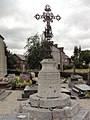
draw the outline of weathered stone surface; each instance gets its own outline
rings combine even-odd
[[[39,98],[37,95],[39,94],[34,94],[30,96],[30,102],[31,106],[36,107],[47,108],[51,108],[60,107],[61,108],[66,106],[66,105],[70,104],[70,97],[67,95],[63,93],[62,95],[61,93],[62,97],[56,98],[51,98],[53,99],[47,98]]]
[[[24,105],[23,108],[22,112],[25,113],[29,113],[30,116],[32,116],[32,118],[37,118],[37,120],[89,120],[89,112],[81,107],[77,104],[75,103],[70,104],[72,105],[59,109],[61,108],[56,107],[58,108],[52,108],[48,109],[44,108],[36,108],[28,105]]]
[[[7,58],[5,54],[5,44],[3,40],[5,39],[0,35],[0,78],[5,76],[7,73]]]
[[[38,96],[41,97],[60,97],[61,95],[60,79],[60,74],[58,70],[56,68],[56,61],[55,63],[54,59],[45,59],[41,62],[42,64],[42,70],[39,72],[38,77],[39,78],[38,81]]]
[[[12,80],[16,79],[15,78],[15,74],[9,74],[7,77],[9,81]]]
[[[53,119],[56,120],[60,120],[58,119],[62,120],[63,119],[64,120],[65,118],[64,109],[56,109],[58,108],[55,109],[52,111],[53,115]]]
[[[12,91],[5,91],[1,93],[0,96],[0,101],[1,101],[7,97],[11,92]]]
[[[24,107],[23,110],[24,113],[29,113],[30,115],[31,116],[33,117],[31,118],[37,118],[39,120],[50,120],[52,117],[51,111],[48,109],[44,109],[31,107],[30,106],[28,107]]]
[[[80,108],[80,111],[79,109],[78,114],[74,115],[73,118],[67,118],[67,120],[89,120],[89,113],[86,109]]]
[[[73,118],[73,116],[77,114],[80,109],[80,108],[79,104],[78,104],[74,102],[75,103],[72,103],[70,107],[68,106],[64,107],[64,112],[66,117],[69,118]]]
[[[15,114],[17,113],[13,114],[3,115],[0,115],[0,120],[33,120],[35,119],[33,118],[27,113],[19,113]],[[22,119],[21,118],[22,116]]]

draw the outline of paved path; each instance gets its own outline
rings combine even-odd
[[[17,97],[18,97],[21,91],[17,90],[13,91],[12,92],[12,93],[4,99],[5,100],[0,101],[0,114],[9,114],[15,111],[16,108],[17,110],[17,108],[20,104],[22,102],[26,102],[24,101],[17,101]]]
[[[0,101],[0,116],[2,113],[2,115],[6,114],[10,114],[14,112],[15,112],[15,108],[17,111],[17,107],[21,104],[20,103],[26,102],[24,101],[17,101],[17,98],[21,91],[17,90],[16,90],[12,91],[12,92],[9,96],[4,99],[5,100]],[[72,100],[78,102],[81,106],[89,110],[90,112],[90,99],[80,99],[76,98],[78,99]],[[27,102],[29,101],[28,99]]]

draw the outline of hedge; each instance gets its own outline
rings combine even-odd
[[[72,72],[60,72],[60,76],[66,78],[71,77]],[[88,78],[88,73],[75,73],[83,77],[84,80],[87,80]]]

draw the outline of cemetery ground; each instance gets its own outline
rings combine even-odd
[[[22,90],[6,90],[11,92],[11,94],[9,95],[4,99],[0,101],[0,115],[13,114],[11,113],[17,112],[20,105],[20,103],[29,102],[29,99],[24,101],[17,101],[17,99]],[[77,102],[83,107],[89,110],[90,113],[90,99],[79,99],[78,97],[75,99],[71,99],[72,101],[76,101]],[[63,83],[62,85],[61,83],[61,86],[67,88],[65,89],[69,89],[67,83]]]

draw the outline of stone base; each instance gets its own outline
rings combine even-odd
[[[30,114],[29,115],[32,119],[33,120],[36,118],[38,120],[89,120],[89,112],[88,111],[84,109],[79,106],[77,105],[79,104],[75,104],[75,105],[70,107],[69,105],[69,107],[65,107],[62,109],[57,108],[53,109],[47,109],[41,108],[37,108],[29,106],[26,107],[26,106],[23,107],[23,111],[21,111],[25,114],[26,113]]]
[[[69,104],[70,104],[70,97],[67,95],[63,93],[64,94],[60,94],[63,95],[61,97],[53,98],[40,98],[42,97],[39,98],[37,93],[30,96],[30,103],[32,107],[46,108],[54,108],[59,107],[57,108],[62,108]]]
[[[23,112],[20,114],[24,114],[28,113],[31,119],[32,117],[32,120],[36,120],[34,119],[39,120],[89,120],[89,112],[81,107],[80,105],[75,102],[69,102],[69,99],[67,95],[65,97],[65,94],[62,94],[63,98],[62,96],[63,99],[60,99],[59,97],[59,100],[56,98],[52,100],[50,99],[47,100],[40,98],[40,102],[38,99],[35,98],[39,98],[35,96],[38,94],[36,94],[31,97],[33,98],[29,100],[31,100],[30,104],[23,104],[22,103],[20,112]],[[38,100],[40,104],[39,105],[38,107]],[[63,102],[64,100],[65,102],[65,103]],[[30,118],[29,120],[31,120]],[[49,101],[50,100],[52,101]],[[59,101],[60,100],[60,103]]]
[[[60,80],[60,75],[57,69],[55,68],[56,66],[54,59],[45,59],[41,62],[42,64],[42,69],[39,73],[38,76],[38,93],[31,95],[30,96],[30,102],[29,104],[21,105],[19,111],[20,112],[22,112],[22,114],[28,113],[28,114],[32,119],[33,120],[89,120],[89,115],[88,111],[85,110],[76,103],[72,103],[69,96],[63,93],[61,93]],[[30,118],[29,120],[31,120]]]
[[[57,109],[53,111],[55,112],[51,112],[50,110],[45,111],[47,110],[41,110],[43,109],[39,110],[40,109],[36,110],[34,110],[38,108],[35,108],[35,109],[31,110],[33,109],[30,109],[30,114],[29,112],[27,113],[16,113],[8,115],[0,115],[0,120],[89,120],[89,113],[85,110],[81,108],[78,113],[79,114],[74,115],[73,118],[69,116],[67,118],[65,115],[63,110]]]

